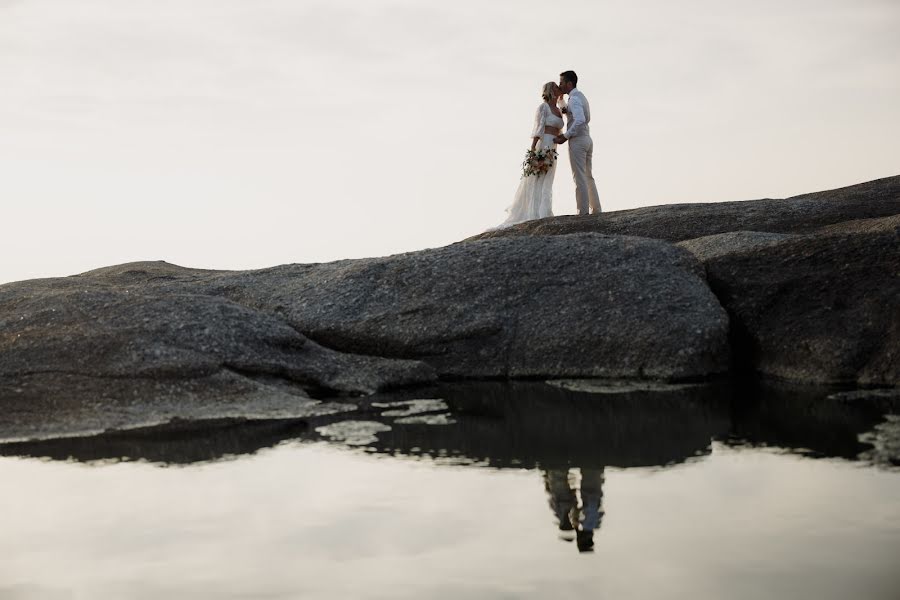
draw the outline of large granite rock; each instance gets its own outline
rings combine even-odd
[[[753,231],[734,231],[682,241],[675,244],[688,250],[704,263],[716,257],[734,253],[744,253],[756,249],[774,245],[788,239],[796,238],[798,234],[784,234]],[[817,229],[810,235],[835,234],[861,234],[896,231],[900,228],[900,215],[886,217],[854,220],[837,223]]]
[[[795,380],[828,383],[850,383],[873,386],[900,385],[900,229],[896,216],[831,227],[819,233],[792,237],[760,246],[756,245],[708,254],[704,260],[710,285],[731,316],[733,350],[739,364],[764,374]]]
[[[734,231],[677,242],[678,246],[686,249],[696,256],[701,262],[705,262],[715,257],[736,252],[745,252],[775,244],[791,237],[789,234],[784,234],[750,231]]]
[[[343,352],[425,362],[444,377],[626,377],[672,379],[700,378],[728,370],[727,316],[705,284],[702,266],[687,252],[655,240],[589,234],[564,238],[530,238],[486,241],[388,257],[307,265],[289,265],[249,272],[200,272],[149,264],[127,265],[90,272],[81,276],[85,281],[150,290],[155,294],[193,294],[229,302],[268,315],[326,348]]]
[[[853,234],[857,233],[861,234],[885,232],[896,231],[900,228],[900,214],[891,216],[876,218],[861,219],[842,222],[827,226],[817,230],[815,233],[820,234]]]
[[[28,281],[0,286],[0,402],[4,404],[8,435],[37,437],[159,423],[172,418],[291,418],[316,408],[310,396],[362,393],[429,382],[435,378],[608,377],[695,379],[725,372],[729,364],[727,315],[705,283],[702,265],[688,252],[652,239],[591,235],[489,241],[382,258],[236,272],[194,270],[161,263],[138,263],[101,269],[73,277]],[[80,424],[73,432],[40,426],[41,412],[63,412]]]
[[[119,284],[101,276],[85,276],[31,281],[0,286],[0,377],[18,377],[41,374],[76,375],[104,379],[186,379],[207,377],[226,371],[252,376],[282,377],[310,389],[323,389],[339,392],[369,393],[390,386],[431,381],[435,373],[423,363],[344,354],[323,347],[310,341],[280,318],[218,297],[152,283],[141,285]],[[160,282],[178,280],[178,275],[191,272],[176,267]]]
[[[590,234],[568,237],[485,241],[389,257],[314,265],[293,265],[268,270],[220,277],[206,293],[226,295],[232,301],[279,314],[287,323],[322,345],[343,351],[425,361],[445,377],[626,377],[672,379],[698,378],[728,370],[727,317],[705,284],[702,268],[689,253],[657,240]]]
[[[292,419],[342,408],[320,406],[319,398],[406,387],[444,378],[631,378],[675,381],[701,379],[729,371],[732,357],[739,368],[799,381],[888,386],[900,385],[900,176],[848,188],[782,200],[656,207],[586,218],[553,219],[520,227],[508,235],[396,256],[238,272],[188,269],[160,262],[117,265],[66,278],[27,281],[0,286],[0,403],[6,434],[16,438],[79,435],[111,428],[155,425],[171,419],[258,418]],[[646,237],[577,232],[581,229],[635,233]],[[71,418],[43,423],[40,416],[52,413]]]
[[[561,235],[588,232],[640,236],[676,242],[735,231],[749,231],[775,233],[808,233],[828,225],[853,220],[881,217],[900,214],[900,175],[838,189],[802,195],[784,199],[768,199],[745,201],[664,205],[603,213],[596,216],[563,216],[531,221],[509,228],[487,232],[469,239],[545,235]]]

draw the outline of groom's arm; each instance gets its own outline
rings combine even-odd
[[[582,134],[586,120],[583,106],[581,100],[577,96],[573,97],[570,96],[568,107],[569,118],[573,120],[568,126],[564,136],[568,139]]]

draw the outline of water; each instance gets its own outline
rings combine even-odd
[[[615,387],[482,384],[438,388],[389,397],[347,400],[349,412],[302,420],[189,423],[93,437],[1,445],[0,598],[561,598],[584,596],[618,598],[898,598],[900,589],[900,473],[858,438],[883,424],[886,406],[793,390],[735,390],[705,386],[646,389]]]

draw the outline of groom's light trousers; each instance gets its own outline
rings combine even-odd
[[[569,146],[569,157],[574,181],[576,188],[576,202],[579,215],[588,214],[589,208],[591,213],[601,213],[601,208],[596,185],[592,173],[592,164],[593,142],[589,135],[580,135],[571,138],[568,142]]]

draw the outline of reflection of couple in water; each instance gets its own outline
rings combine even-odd
[[[602,501],[603,493],[604,471],[602,467],[593,469],[581,469],[577,468],[544,470],[544,479],[551,509],[558,520],[561,539],[569,542],[575,539],[579,552],[589,552],[593,550],[593,535],[595,530],[599,528],[604,513]]]

